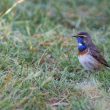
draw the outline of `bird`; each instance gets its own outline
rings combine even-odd
[[[76,37],[77,41],[78,53],[78,57],[79,61],[84,68],[86,70],[90,70],[88,71],[95,70],[100,70],[104,67],[110,67],[110,66],[107,62],[103,56],[100,51],[93,42],[91,37],[90,34],[89,34],[86,32],[80,32],[78,33],[76,34],[78,35],[72,35],[72,37]]]

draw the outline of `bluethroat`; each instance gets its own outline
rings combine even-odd
[[[78,48],[78,57],[79,61],[85,69],[86,70],[98,70],[102,68],[103,67],[110,67],[105,59],[101,54],[99,50],[94,44],[92,41],[91,36],[86,32],[80,32],[76,35],[71,37],[75,37],[77,38]]]

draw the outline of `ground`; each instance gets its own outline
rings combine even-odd
[[[91,34],[92,38],[94,42],[99,48],[107,61],[110,65],[110,24],[110,4],[109,0],[57,0],[59,1],[51,0],[2,0],[0,3],[0,109],[3,110],[109,110],[110,106],[110,69],[106,68],[104,70],[90,73],[86,72],[80,64],[77,57],[77,53],[76,40],[70,37],[72,33],[75,34],[80,31],[85,31]]]

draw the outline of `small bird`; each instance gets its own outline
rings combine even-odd
[[[76,35],[71,37],[75,37],[77,38],[78,48],[78,57],[79,61],[85,69],[86,70],[91,70],[89,71],[94,70],[99,70],[104,67],[110,67],[107,62],[101,54],[99,50],[94,44],[92,41],[91,36],[86,32],[80,32]]]

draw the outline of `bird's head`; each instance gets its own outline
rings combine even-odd
[[[91,41],[92,43],[90,35],[86,32],[80,32],[76,35],[71,37],[76,37],[77,38],[78,48],[79,51],[83,51],[88,48],[88,45]]]

